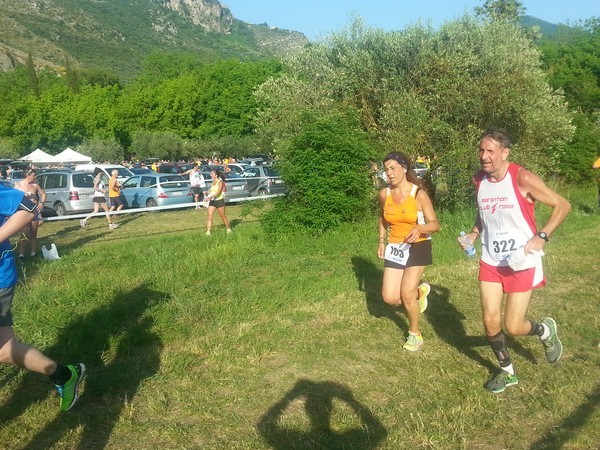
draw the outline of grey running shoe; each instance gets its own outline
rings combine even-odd
[[[518,379],[516,376],[504,371],[502,371],[494,377],[487,381],[485,385],[485,389],[493,393],[500,393],[504,391],[507,387],[518,384]]]
[[[562,354],[563,348],[562,344],[558,336],[557,331],[557,326],[555,320],[551,318],[547,317],[542,320],[542,323],[549,327],[550,331],[550,336],[547,338],[541,341],[544,346],[544,348],[547,360],[550,363],[556,363],[560,358]]]
[[[83,220],[80,220],[80,224],[81,228],[85,228],[87,224],[87,223],[85,219],[81,219]]]
[[[410,351],[414,352],[420,350],[423,345],[423,339],[422,335],[416,335],[409,333],[404,345],[403,346],[404,349]]]

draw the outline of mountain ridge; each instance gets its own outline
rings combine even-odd
[[[285,55],[298,51],[309,42],[301,32],[248,24],[234,18],[228,8],[216,0],[130,0],[126,3],[101,0],[0,0],[0,70],[9,70],[25,62],[30,53],[37,67],[51,66],[61,68],[67,59],[82,67],[110,69],[126,79],[135,75],[140,69],[143,60],[150,52],[158,50],[195,53],[208,62],[226,58],[252,60]]]

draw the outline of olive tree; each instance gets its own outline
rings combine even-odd
[[[386,32],[365,27],[357,18],[345,28],[322,42],[314,44],[298,55],[286,61],[287,75],[264,83],[257,92],[262,108],[258,120],[258,129],[272,142],[276,152],[301,131],[300,114],[308,110],[318,116],[339,109],[355,108],[363,130],[373,137],[380,156],[390,150],[400,150],[412,156],[429,156],[440,175],[438,183],[445,188],[444,204],[451,207],[460,206],[470,199],[469,178],[477,167],[476,148],[480,133],[489,126],[502,126],[510,131],[516,144],[512,153],[516,160],[543,174],[557,171],[556,159],[562,147],[572,134],[571,116],[562,95],[550,88],[540,67],[540,54],[519,27],[511,21],[492,21],[466,15],[461,19],[445,23],[439,30],[418,24],[397,32]]]

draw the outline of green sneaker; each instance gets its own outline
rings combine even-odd
[[[428,296],[431,290],[431,288],[429,284],[425,282],[424,282],[419,285],[418,289],[419,293],[419,298],[418,300],[420,312],[421,314],[427,309],[428,305]]]
[[[493,393],[500,393],[504,391],[506,387],[518,384],[518,380],[516,376],[504,371],[502,371],[494,377],[487,381],[485,385],[485,389],[490,391]]]
[[[60,397],[60,411],[63,412],[67,411],[72,408],[78,399],[78,388],[86,373],[85,365],[81,362],[76,364],[67,366],[71,372],[71,377],[64,385],[54,385]]]
[[[423,339],[422,335],[416,335],[409,332],[409,334],[403,347],[406,350],[414,352],[419,350],[423,345]]]
[[[547,339],[541,340],[542,344],[543,344],[547,360],[550,363],[556,363],[560,358],[562,354],[563,347],[557,333],[557,326],[555,320],[551,318],[547,317],[542,320],[542,323],[549,327],[550,331],[550,335]]]

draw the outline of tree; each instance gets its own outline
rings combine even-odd
[[[516,23],[518,23],[520,17],[524,15],[526,11],[526,9],[520,1],[514,0],[486,0],[483,6],[474,8],[475,13],[480,16],[492,21],[506,21]]]
[[[312,45],[300,54],[286,61],[287,71],[282,77],[265,82],[257,91],[260,108],[257,123],[262,138],[270,140],[278,157],[290,138],[302,132],[300,115],[309,110],[318,118],[350,107],[356,110],[363,130],[370,134],[378,144],[381,158],[384,151],[401,150],[412,156],[429,156],[436,168],[441,166],[439,184],[447,186],[442,205],[456,207],[472,201],[469,177],[477,168],[476,147],[481,132],[490,125],[501,126],[509,130],[515,142],[513,157],[533,170],[546,174],[558,171],[557,157],[572,135],[571,115],[562,95],[551,89],[540,66],[539,53],[517,24],[506,21],[482,21],[467,15],[459,20],[445,23],[438,31],[419,25],[397,32],[367,29],[359,19],[326,40]]]
[[[124,158],[124,151],[121,145],[115,139],[101,139],[94,138],[86,140],[76,148],[78,152],[91,157],[93,161],[102,162],[121,162]]]
[[[31,53],[28,53],[26,64],[27,72],[29,87],[30,92],[36,97],[39,97],[40,93],[39,85],[39,81]]]

